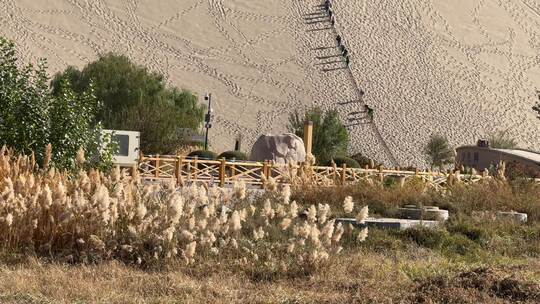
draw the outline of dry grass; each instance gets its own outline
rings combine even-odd
[[[366,183],[344,188],[316,188],[307,184],[291,192],[287,187],[279,188],[269,179],[266,193],[260,196],[248,194],[240,183],[231,192],[201,187],[176,188],[172,185],[158,186],[142,185],[137,178],[129,178],[117,170],[108,175],[93,171],[70,176],[50,170],[35,173],[31,158],[17,157],[8,152],[0,154],[0,218],[2,251],[0,257],[0,303],[353,303],[512,303],[518,300],[524,303],[538,303],[540,292],[540,253],[539,188],[532,184],[491,182],[468,186],[458,184],[443,193],[433,192],[417,181],[411,181],[403,187]],[[365,242],[357,242],[364,233],[340,228],[331,221],[335,216],[348,215],[362,221],[367,215],[365,206],[381,215],[392,214],[392,209],[403,204],[430,204],[449,207],[454,215],[442,228],[434,230],[418,229],[401,232],[373,230]],[[472,216],[477,209],[529,211],[532,219],[527,225]]]
[[[346,229],[330,218],[328,204],[304,205],[290,200],[290,190],[287,185],[279,189],[273,180],[267,181],[267,190],[263,195],[247,198],[245,184],[237,183],[232,191],[195,185],[177,189],[175,181],[165,185],[144,184],[137,175],[130,177],[117,169],[106,175],[94,170],[80,170],[75,177],[52,169],[36,172],[32,157],[17,156],[4,149],[0,152],[0,227],[6,232],[0,235],[0,243],[5,253],[24,253],[70,262],[92,263],[110,259],[117,259],[145,267],[163,266],[180,258],[187,264],[229,260],[234,261],[239,268],[260,269],[275,274],[310,271],[328,263],[331,256],[341,251],[340,240]],[[357,206],[359,223],[368,216],[367,210]],[[366,231],[361,231],[359,239],[365,239]],[[78,155],[78,163],[84,162],[84,156]]]
[[[311,275],[299,278],[280,278],[270,281],[257,281],[245,273],[229,268],[228,270],[207,268],[205,275],[196,275],[184,266],[159,272],[145,271],[113,261],[91,266],[80,265],[72,266],[43,263],[33,260],[13,266],[3,266],[0,270],[0,302],[5,303],[221,303],[512,303],[518,299],[525,303],[537,303],[540,292],[540,274],[538,261],[526,261],[518,266],[498,266],[460,265],[451,263],[431,252],[426,252],[419,248],[413,249],[411,253],[394,252],[393,256],[386,254],[349,252],[336,259],[331,267]]]
[[[368,205],[372,213],[379,215],[392,216],[398,207],[409,204],[420,206],[425,205],[431,205],[445,208],[454,214],[472,215],[476,211],[515,211],[527,213],[532,221],[540,221],[540,184],[522,179],[510,181],[501,181],[496,179],[486,180],[473,184],[456,183],[443,192],[435,191],[419,180],[411,179],[405,183],[404,188],[397,185],[386,186],[379,183],[369,182],[362,182],[356,185],[341,187],[314,187],[300,189],[292,194],[292,199],[306,203],[326,202],[333,207],[341,206],[345,197],[350,196],[361,205]],[[336,208],[335,212],[342,212]]]

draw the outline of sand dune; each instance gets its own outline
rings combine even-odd
[[[283,131],[290,111],[316,105],[339,110],[345,123],[350,124],[351,152],[361,152],[390,164],[423,164],[422,148],[432,132],[446,133],[453,145],[473,142],[480,136],[494,130],[508,130],[525,148],[540,149],[540,124],[531,111],[536,89],[540,89],[540,2],[533,0],[431,0],[334,0],[335,28],[322,16],[318,0],[67,0],[3,0],[0,9],[1,34],[17,42],[23,61],[34,61],[39,57],[47,57],[52,71],[60,71],[68,65],[82,66],[101,53],[114,51],[126,54],[136,61],[166,75],[169,83],[199,93],[212,92],[215,98],[215,126],[211,132],[212,147],[217,151],[231,148],[236,135],[243,134],[248,148],[260,133]],[[338,54],[334,38],[340,32],[349,48],[351,56],[350,69],[346,69]],[[370,123],[362,109],[364,102],[375,107],[375,123]],[[362,99],[360,90],[366,91]]]

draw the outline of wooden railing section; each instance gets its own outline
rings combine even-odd
[[[311,166],[307,171],[303,166],[278,165],[268,162],[255,162],[216,160],[204,160],[196,158],[190,159],[179,156],[141,156],[139,161],[138,168],[142,178],[151,181],[166,181],[174,178],[180,186],[196,182],[201,182],[218,185],[222,187],[240,181],[248,185],[262,185],[266,179],[272,178],[279,184],[290,183],[299,176],[301,172],[306,172],[311,183],[322,185],[343,185],[356,183],[362,180],[375,179],[382,181],[392,179],[396,182],[403,184],[407,178],[416,177],[432,185],[437,188],[442,187],[453,180],[459,179],[463,182],[469,183],[476,182],[489,176],[474,175],[455,173],[451,174],[438,172],[424,171],[403,171],[398,169],[370,168],[349,168],[344,165],[340,167],[334,166],[329,167]]]

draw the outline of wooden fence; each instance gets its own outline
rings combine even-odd
[[[390,180],[403,184],[407,178],[415,177],[421,179],[437,188],[444,187],[451,179],[458,179],[467,183],[476,182],[488,176],[473,175],[456,173],[452,174],[426,171],[404,171],[397,169],[392,170],[381,168],[349,168],[344,165],[340,167],[303,166],[277,165],[270,162],[257,162],[214,160],[189,159],[179,156],[141,156],[138,165],[139,171],[142,178],[149,181],[166,181],[174,178],[180,186],[194,182],[201,182],[218,185],[222,187],[242,180],[247,185],[261,186],[265,180],[272,178],[279,184],[290,183],[297,178],[304,176],[312,183],[322,185],[343,185],[355,183],[368,179],[376,179],[381,181]]]

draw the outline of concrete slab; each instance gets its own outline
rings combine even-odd
[[[513,211],[508,212],[500,211],[495,212],[491,211],[473,211],[471,215],[481,218],[485,220],[490,220],[499,219],[512,220],[518,222],[524,223],[528,221],[528,216],[526,213],[522,213]]]
[[[518,222],[527,222],[528,218],[528,216],[526,213],[512,212],[500,212],[500,211],[496,213],[496,216],[499,218],[505,218],[517,221]]]
[[[351,224],[357,228],[363,228],[365,227],[381,229],[404,230],[416,227],[435,228],[439,226],[441,222],[437,221],[423,220],[399,219],[393,218],[367,218],[364,224],[357,224],[355,218],[339,218],[335,221],[344,224]]]

